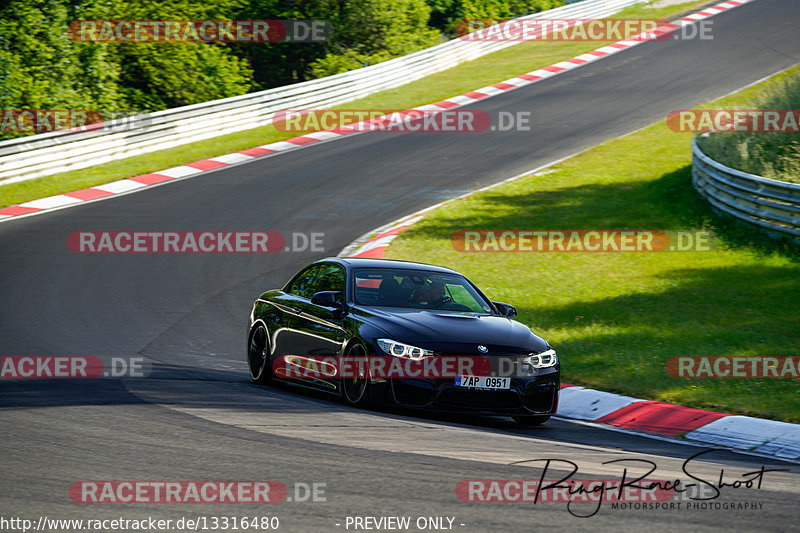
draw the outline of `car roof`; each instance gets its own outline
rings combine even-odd
[[[408,261],[370,258],[344,257],[346,258],[334,257],[329,257],[316,262],[337,262],[351,268],[391,268],[404,269],[460,274],[454,270],[444,267],[433,265]]]

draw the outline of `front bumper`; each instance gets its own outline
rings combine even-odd
[[[508,416],[515,415],[552,415],[556,413],[560,386],[560,372],[558,367],[540,370],[535,376],[525,377],[512,377],[510,390],[480,390],[456,387],[454,378],[422,379],[394,379],[372,385],[378,400],[388,401],[403,407],[450,413],[465,413]]]

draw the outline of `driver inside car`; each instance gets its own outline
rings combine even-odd
[[[429,291],[428,306],[435,309],[445,303],[452,301],[452,297],[446,296],[446,292],[444,284],[440,282],[433,282],[430,286]]]

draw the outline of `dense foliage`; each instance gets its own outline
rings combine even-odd
[[[9,0],[0,5],[0,110],[41,109],[99,110],[103,113],[118,112],[129,114],[158,110],[222,98],[351,70],[423,49],[451,37],[454,25],[463,18],[511,17],[564,3],[558,0],[347,0],[174,0],[159,2],[144,0]],[[333,38],[321,43],[114,43],[78,42],[68,36],[68,25],[75,20],[210,20],[214,19],[237,20],[327,20],[334,29]],[[14,137],[20,134],[5,132],[0,138]]]
[[[490,19],[501,20],[517,17],[553,8],[569,2],[558,0],[428,0],[431,10],[430,25],[440,30],[450,37],[455,36],[457,26],[460,21],[477,19],[484,20]]]

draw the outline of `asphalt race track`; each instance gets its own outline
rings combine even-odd
[[[641,531],[653,525],[685,530],[791,531],[800,529],[800,465],[720,450],[693,462],[691,469],[704,479],[736,479],[763,466],[790,470],[767,473],[761,490],[727,488],[714,503],[760,502],[756,509],[612,510],[609,503],[586,519],[587,507],[567,509],[566,503],[502,504],[461,502],[454,491],[460,481],[479,479],[539,479],[544,458],[576,461],[584,478],[620,477],[623,466],[602,464],[613,459],[649,459],[658,466],[651,479],[687,478],[680,472],[685,459],[704,449],[557,420],[537,429],[521,429],[510,420],[421,417],[402,412],[354,410],[324,398],[287,389],[255,387],[249,383],[244,359],[247,316],[254,298],[265,289],[280,286],[305,262],[336,253],[366,231],[452,196],[513,176],[664,118],[671,110],[684,109],[733,91],[800,61],[800,0],[759,0],[713,18],[713,40],[651,42],[530,86],[484,100],[472,107],[490,113],[531,111],[535,127],[529,132],[362,134],[239,165],[132,194],[0,224],[0,355],[91,355],[103,358],[143,356],[153,363],[153,374],[143,379],[0,381],[1,432],[0,499],[3,508],[22,518],[172,518],[206,516],[278,516],[283,531],[345,531],[347,516],[451,517],[458,531],[536,531],[553,528]],[[168,504],[83,505],[71,502],[67,489],[77,480],[278,480],[291,489],[295,483],[325,483],[325,501],[283,502],[272,505]],[[324,252],[280,252],[273,254],[75,254],[66,247],[67,234],[83,230],[173,231],[236,230],[324,233]],[[548,478],[566,473],[564,462],[550,466]]]

